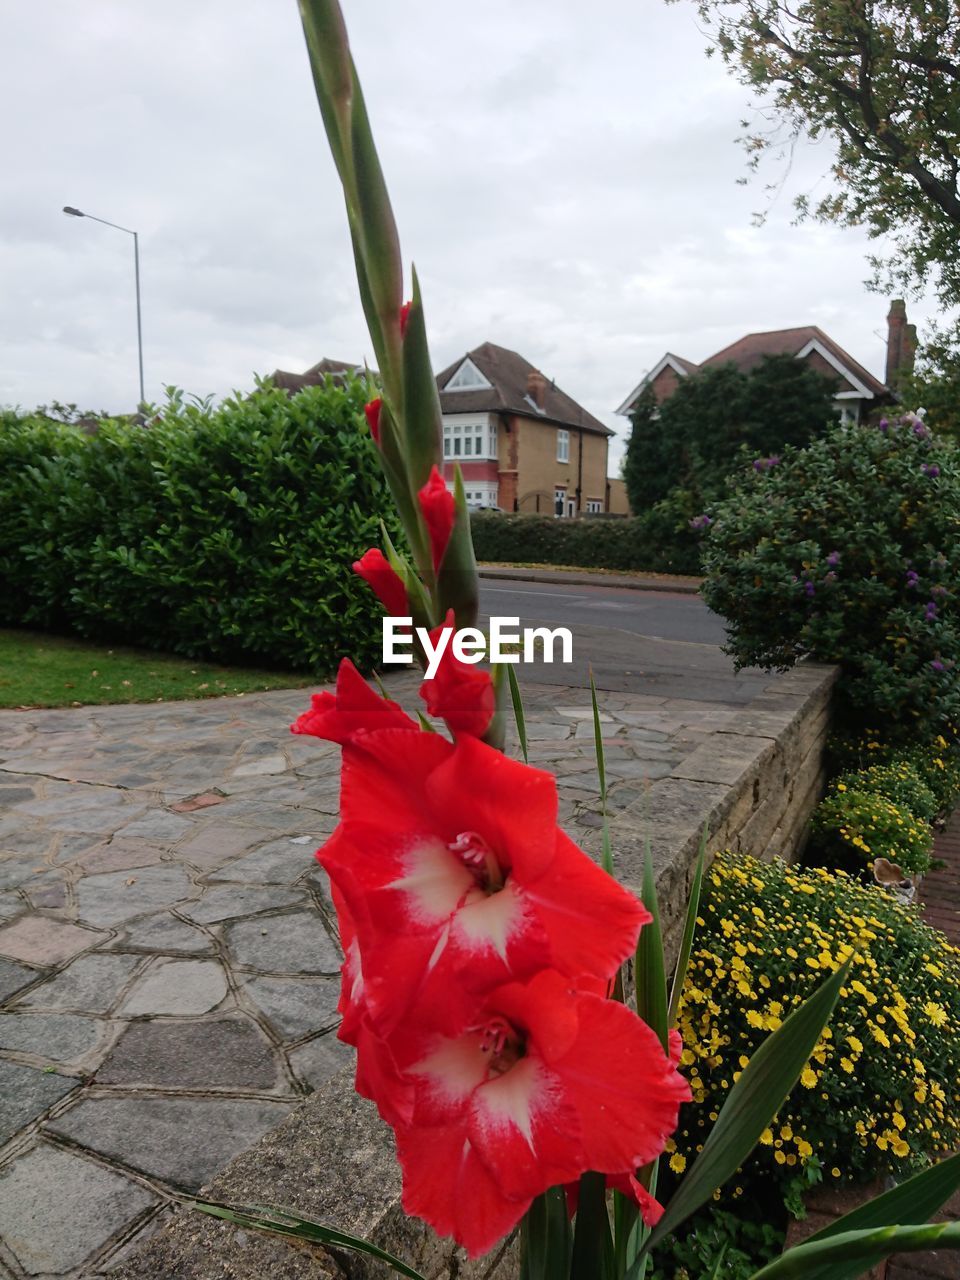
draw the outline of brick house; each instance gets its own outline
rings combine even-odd
[[[574,516],[609,512],[612,503],[607,477],[608,443],[612,432],[517,353],[488,342],[460,357],[437,376],[442,411],[445,476],[450,482],[455,462],[461,465],[468,502],[471,507],[497,507],[502,510]]]
[[[903,300],[894,300],[889,311],[885,377],[886,384],[880,382],[823,331],[814,325],[746,335],[698,364],[668,352],[644,377],[617,409],[618,414],[629,416],[639,396],[649,384],[660,403],[674,392],[682,379],[702,369],[730,364],[747,373],[766,356],[788,354],[803,360],[834,381],[834,404],[842,421],[861,422],[872,407],[892,403],[896,398],[893,391],[899,374],[912,367],[916,346],[916,328],[908,324]]]

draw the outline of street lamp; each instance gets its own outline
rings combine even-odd
[[[63,212],[73,217],[84,217],[132,235],[134,242],[135,278],[137,318],[140,406],[144,406],[145,400],[144,385],[140,287],[139,244],[137,232],[92,215],[83,212],[73,207],[63,206]]]

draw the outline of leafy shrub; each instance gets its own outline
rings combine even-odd
[[[822,869],[803,871],[783,864],[724,854],[711,867],[701,913],[701,927],[684,990],[679,1022],[694,1101],[682,1114],[672,1166],[679,1171],[695,1156],[731,1084],[764,1039],[830,973],[852,956],[853,966],[834,1013],[797,1085],[742,1172],[744,1180],[778,1186],[787,1199],[794,1179],[817,1176],[868,1180],[877,1175],[900,1175],[960,1146],[960,955],[939,932],[923,924],[916,913],[879,889]]]
[[[471,520],[476,556],[480,561],[537,563],[617,570],[694,574],[699,572],[699,539],[689,530],[689,516],[682,499],[658,505],[640,516],[618,519],[556,519],[552,517],[478,512]]]
[[[20,419],[0,432],[0,578],[8,585],[0,602],[2,621],[232,661],[249,657],[318,672],[329,671],[344,652],[369,661],[375,654],[379,609],[371,593],[349,570],[349,562],[378,540],[379,522],[387,511],[383,481],[362,413],[363,386],[306,388],[292,399],[269,385],[219,405],[189,404],[176,392],[147,428],[106,420],[94,436],[40,419]]]
[[[764,1221],[754,1220],[722,1208],[711,1206],[696,1215],[692,1220],[654,1250],[651,1280],[698,1280],[702,1277],[723,1276],[723,1280],[751,1280],[759,1269],[779,1256],[783,1249],[785,1232]]]
[[[815,811],[811,823],[812,849],[807,860],[848,870],[871,865],[879,856],[899,865],[907,875],[923,874],[931,867],[933,838],[930,826],[903,805],[897,805],[878,792],[850,787],[842,780],[834,785]]]
[[[705,599],[729,624],[730,644],[737,666],[787,667],[804,655],[841,664],[840,707],[851,724],[884,723],[886,738],[907,737],[929,723],[957,722],[960,715],[960,637],[957,625],[957,586],[960,576],[960,471],[953,445],[935,441],[920,420],[911,417],[887,427],[841,427],[802,450],[786,450],[779,465],[748,471],[731,497],[718,506],[704,547]]]
[[[938,806],[934,793],[921,777],[916,767],[905,758],[901,757],[884,764],[874,764],[862,769],[842,775],[833,785],[836,790],[858,791],[879,795],[894,804],[905,808],[919,818],[929,820],[937,814]]]
[[[944,732],[922,735],[907,744],[883,742],[879,734],[870,729],[858,734],[842,730],[832,733],[828,743],[827,758],[832,772],[840,774],[852,770],[868,770],[879,767],[897,769],[905,767],[918,777],[922,786],[932,794],[934,801],[934,814],[943,816],[952,811],[960,794],[960,741],[953,726],[947,725]]]

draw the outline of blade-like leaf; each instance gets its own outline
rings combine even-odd
[[[242,1208],[197,1198],[182,1197],[181,1202],[206,1214],[249,1228],[268,1231],[298,1239],[368,1255],[386,1263],[407,1280],[426,1280],[421,1274],[388,1252],[370,1242],[281,1209],[257,1206]]]
[[[442,467],[442,419],[437,383],[431,366],[423,307],[417,275],[414,268],[412,294],[402,346],[404,448],[411,485],[417,492],[427,483],[433,466]]]
[[[715,1189],[721,1187],[746,1158],[799,1079],[829,1019],[850,967],[849,960],[784,1020],[780,1027],[764,1041],[734,1084],[700,1154],[668,1204],[663,1216],[644,1246],[648,1249],[675,1230],[677,1226],[709,1200]]]
[[[454,608],[457,628],[471,627],[476,624],[479,602],[479,581],[460,466],[456,465],[454,475],[455,518],[453,527],[438,574],[437,593],[440,617],[444,616],[447,609]]]
[[[858,1231],[852,1231],[805,1243],[789,1250],[754,1274],[751,1280],[834,1280],[838,1277],[862,1276],[879,1261],[893,1254],[941,1249],[960,1249],[960,1223],[951,1222],[925,1225],[890,1226]]]
[[[569,1273],[570,1280],[613,1280],[613,1245],[606,1205],[606,1178],[604,1174],[589,1172],[581,1175],[574,1231],[572,1255]]]
[[[490,671],[494,695],[494,713],[482,738],[485,743],[500,752],[504,751],[506,734],[506,693],[508,685],[505,668],[507,664],[493,663]]]
[[[835,1220],[807,1239],[807,1243],[850,1231],[885,1226],[892,1224],[911,1225],[926,1223],[960,1188],[960,1154],[956,1154],[916,1174],[904,1182]]]
[[[600,792],[602,831],[601,865],[610,876],[614,875],[607,806],[607,796],[605,754],[601,727],[599,707],[592,669],[590,673],[590,683],[594,729],[595,752],[597,764]]]
[[[636,954],[635,978],[637,1013],[657,1034],[666,1053],[668,1050],[668,1029],[665,966],[658,905],[649,836],[645,848],[642,900],[653,919],[640,930]]]
[[[515,670],[514,664],[506,664],[510,691],[520,747],[525,763],[529,763],[528,746],[524,712],[521,693]]]
[[[679,1006],[681,999],[693,943],[699,909],[706,852],[707,830],[705,825],[702,834],[698,857],[688,903],[680,950],[674,975],[668,1011],[668,1026],[673,1028],[676,1024]]]
[[[536,1198],[521,1223],[521,1267],[520,1280],[566,1280],[569,1275],[572,1235],[564,1188],[555,1186]]]

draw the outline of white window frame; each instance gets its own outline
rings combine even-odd
[[[473,391],[483,389],[491,389],[492,385],[475,364],[469,357],[464,359],[460,365],[442,389],[444,392]]]
[[[555,487],[554,494],[554,515],[558,518],[562,518],[566,516],[567,506],[567,488]],[[559,513],[557,510],[558,503],[560,507]]]
[[[586,499],[585,509],[587,514],[599,514],[603,512],[603,502],[599,499]]]
[[[570,433],[568,429],[558,428],[557,433],[557,444],[556,457],[558,462],[563,463],[569,463],[570,457]]]
[[[497,442],[497,423],[487,415],[472,417],[456,415],[444,415],[442,424],[443,432],[443,459],[448,462],[459,461],[496,460],[498,455]]]
[[[498,504],[498,483],[494,481],[464,481],[464,487],[466,502],[469,509],[497,508]]]

